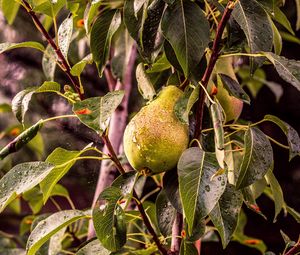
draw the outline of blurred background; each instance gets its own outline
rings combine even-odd
[[[12,98],[20,91],[28,87],[41,85],[46,79],[42,71],[42,53],[31,49],[16,49],[0,55],[0,148],[7,144],[21,131],[21,127],[12,113],[4,106],[11,103]],[[0,162],[0,175],[3,176],[12,166],[25,161],[43,160],[57,147],[62,147],[69,150],[79,150],[91,142],[102,144],[96,134],[73,119],[69,119],[47,123],[35,139],[19,152],[12,155]],[[288,123],[300,133],[300,92],[279,78],[272,66],[265,66],[263,69],[270,86],[263,85],[259,83],[253,84],[255,93],[245,86],[252,99],[251,106],[244,106],[242,114],[243,119],[254,122],[261,120],[267,113],[277,116]],[[258,201],[259,206],[268,219],[267,220],[245,208],[248,219],[245,234],[264,240],[269,250],[278,254],[284,250],[284,242],[280,234],[281,229],[292,239],[296,241],[300,233],[300,225],[290,216],[284,217],[282,212],[276,223],[272,222],[274,211],[274,203],[265,196],[261,196]],[[77,209],[84,209],[91,206],[100,164],[96,161],[81,161],[76,163],[60,183],[67,188]],[[273,144],[275,163],[274,172],[280,183],[283,190],[285,200],[288,205],[300,212],[300,157],[296,157],[289,163],[287,151]],[[41,36],[34,26],[31,19],[24,10],[20,9],[17,17],[12,26],[8,24],[0,11],[0,42],[43,41]],[[65,100],[49,93],[34,95],[25,122],[29,126],[41,118],[70,113],[71,109]],[[5,210],[0,217],[0,230],[13,234],[19,233],[20,221],[27,215],[33,214],[26,201],[20,200],[21,207],[17,205]],[[105,80],[99,78],[95,66],[89,64],[82,75],[87,97],[103,95],[108,91]],[[232,241],[224,251],[219,243],[211,242],[204,242],[202,246],[203,254],[261,254],[256,250],[244,246]],[[84,47],[86,38],[80,37],[71,43],[70,58],[71,65],[75,63],[86,54]],[[288,58],[300,60],[300,40],[293,42],[284,41],[282,54]],[[264,123],[261,127],[267,134],[286,145],[285,137],[277,127],[271,123]],[[295,1],[287,0],[283,10],[291,22],[294,29],[297,17]],[[136,99],[138,92],[134,89],[130,108],[134,111],[142,103],[142,99]],[[56,210],[55,205],[49,200],[41,212],[47,212]],[[57,203],[64,209],[71,208],[64,198],[56,198]],[[64,85],[66,81],[64,74],[57,70],[56,79],[60,84]],[[296,36],[300,39],[300,30],[296,32]],[[81,28],[77,28],[79,34]]]

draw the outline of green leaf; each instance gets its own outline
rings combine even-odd
[[[7,113],[12,112],[12,108],[10,104],[5,103],[1,103],[0,106],[0,113]]]
[[[208,46],[210,35],[208,22],[201,8],[194,2],[180,0],[176,2],[165,10],[161,25],[163,34],[172,46],[173,49],[186,77],[188,77],[191,72],[199,63],[204,53],[205,48]]]
[[[8,22],[9,26],[10,24],[11,26],[14,21],[18,12],[20,5],[21,4],[14,0],[1,0],[1,8],[4,16]]]
[[[211,179],[214,174],[218,171],[219,167],[214,154],[205,152],[195,147],[194,148],[190,148],[183,152],[178,163],[179,189],[185,217],[189,226],[189,233],[191,233],[197,218],[201,219],[207,216],[215,206],[225,189],[227,180],[226,175],[222,174],[215,178]]]
[[[245,92],[237,81],[233,79],[229,76],[225,74],[220,73],[217,75],[219,75],[222,81],[224,86],[231,96],[233,96],[239,99],[248,104],[250,104],[250,99],[246,92]]]
[[[286,207],[288,213],[298,222],[296,223],[300,223],[300,213],[298,212],[294,209],[288,206],[287,205],[287,209]]]
[[[122,100],[124,95],[124,91],[116,91],[112,92],[108,92],[105,96],[101,97],[94,97],[75,103],[73,107],[73,111],[77,116],[82,123],[99,133],[101,135],[106,129],[109,123],[109,119]]]
[[[55,93],[60,92],[61,88],[60,84],[56,83],[58,82],[50,81],[45,81],[42,85],[35,90],[35,93],[53,92]]]
[[[177,169],[173,169],[173,170],[168,171],[164,174],[163,181],[163,186],[168,199],[171,203],[174,208],[180,213],[182,214],[183,212],[180,197],[179,191],[179,187],[178,178]]]
[[[266,252],[267,248],[267,247],[262,240],[251,237],[248,236],[244,234],[244,229],[246,225],[247,221],[247,217],[245,213],[241,210],[238,220],[237,227],[234,233],[233,240],[238,242],[241,244],[249,247],[254,248],[258,250],[263,254]]]
[[[71,74],[74,76],[80,76],[80,75],[83,71],[85,67],[87,64],[91,64],[93,63],[92,54],[89,54],[80,61],[74,65],[71,69]]]
[[[156,94],[156,92],[150,78],[146,72],[144,68],[144,64],[143,63],[139,63],[136,69],[136,77],[138,84],[138,88],[140,93],[143,97],[145,100],[149,100],[151,101]]]
[[[51,17],[55,17],[61,9],[65,6],[66,2],[66,0],[58,0],[54,1],[49,0],[42,2],[42,3],[35,6],[34,6],[33,10],[38,13],[41,13]]]
[[[272,115],[266,115],[264,118],[264,120],[270,121],[274,123],[283,131],[287,138],[288,143],[290,148],[289,151],[289,160],[293,159],[295,156],[300,155],[300,138],[296,130],[287,123],[283,121],[277,117]]]
[[[47,79],[53,81],[54,79],[55,72],[56,66],[56,54],[50,44],[47,45],[49,46],[47,46],[44,54],[42,60],[42,65],[43,71]]]
[[[158,58],[156,62],[154,62],[151,66],[150,65],[146,71],[146,73],[150,73],[148,74],[155,73],[160,73],[171,68],[171,65],[167,59],[165,54],[164,54],[159,58]],[[177,84],[172,84],[175,85]]]
[[[284,14],[273,0],[260,0],[258,3],[262,5],[263,7],[268,13],[271,18],[280,24],[284,27],[293,35],[295,34],[288,19],[285,14]]]
[[[173,224],[176,217],[177,212],[175,208],[173,207],[166,194],[164,190],[162,189],[158,195],[156,199],[156,216],[158,224],[158,226],[162,234],[166,237],[171,235],[172,231]]]
[[[282,79],[289,83],[299,90],[300,90],[300,61],[292,60],[286,58],[281,56],[278,56],[271,52],[265,52],[264,55],[271,61],[279,75],[280,75]]]
[[[121,16],[119,11],[113,10],[104,10],[98,17],[93,25],[91,30],[90,41],[91,52],[93,56],[93,59],[97,66],[100,77],[103,72],[104,68],[109,56],[111,41],[112,37],[119,27],[121,23]]]
[[[235,189],[234,185],[227,184],[226,188],[220,199],[214,208],[209,215],[214,225],[217,229],[221,237],[222,243],[224,249],[228,244],[234,232],[237,225],[238,220],[238,216],[243,202],[243,197],[241,191]]]
[[[29,107],[29,103],[33,94],[36,88],[37,87],[32,87],[21,91],[13,98],[12,103],[12,110],[14,113],[19,122],[21,122],[23,125],[24,123],[24,118],[27,111]]]
[[[195,246],[194,243],[189,242],[184,239],[181,243],[180,250],[179,254],[182,255],[198,255],[198,251]]]
[[[51,171],[47,177],[40,183],[40,187],[43,194],[43,200],[45,204],[51,194],[52,190],[60,179],[65,175],[74,164],[76,161],[75,159],[83,152],[79,151],[69,151],[62,148],[57,148],[47,157],[46,162],[50,163],[55,166]]]
[[[236,186],[238,189],[243,188],[252,184],[256,181],[262,179],[267,172],[271,167],[273,163],[273,153],[271,145],[268,139],[263,132],[256,128],[249,128],[246,132],[244,138],[245,149],[244,154],[243,160],[239,172],[239,174]]]
[[[54,166],[50,164],[45,162],[41,162],[37,161],[38,162],[28,162],[17,165],[11,169],[8,173],[4,175],[0,181],[0,211],[1,213],[4,209],[11,201],[24,192],[32,188],[43,180],[49,173],[54,167]]]
[[[42,126],[43,122],[43,120],[41,120],[35,124],[24,131],[12,141],[3,148],[1,149],[0,154],[0,160],[4,159],[8,155],[17,151],[20,149],[35,137]]]
[[[219,165],[223,170],[224,168],[224,160],[225,156],[224,143],[224,131],[222,123],[223,123],[222,108],[218,102],[215,103],[210,105],[210,110],[211,118],[214,130],[214,131],[215,151],[217,160]]]
[[[270,21],[266,12],[257,1],[253,0],[239,0],[236,4],[232,14],[234,18],[240,26],[244,32],[246,36],[251,53],[256,53],[262,51],[271,51],[272,47],[273,37],[272,27]],[[251,71],[253,74],[257,67],[261,65],[265,58],[251,58]]]
[[[28,42],[15,43],[11,43],[5,42],[7,43],[1,43],[0,46],[0,54],[1,54],[6,51],[18,48],[33,48],[38,50],[44,52],[45,49],[43,45],[40,43],[32,41],[26,41]]]
[[[126,233],[125,214],[123,210],[118,203],[119,199],[122,198],[121,190],[117,187],[111,186],[103,191],[99,196],[98,203],[103,200],[106,201],[105,205],[100,207],[96,205],[92,212],[94,226],[97,236],[100,241],[105,248],[111,251],[116,251],[120,249],[126,242]]]
[[[86,32],[86,34],[89,34],[92,23],[94,18],[97,14],[98,13],[98,9],[100,6],[102,1],[99,0],[99,1],[88,2],[86,8],[84,12],[84,25]]]
[[[62,53],[66,60],[68,58],[68,54],[69,46],[71,42],[72,35],[73,29],[73,21],[72,17],[68,17],[63,21],[58,30],[58,45]]]
[[[268,172],[265,177],[266,180],[270,186],[272,195],[274,201],[275,207],[275,213],[274,217],[273,222],[276,222],[276,219],[282,209],[285,209],[286,211],[286,206],[284,200],[283,193],[279,183],[272,171],[268,171]]]
[[[192,108],[198,99],[199,95],[199,86],[197,86],[194,88],[193,88],[189,86],[184,91],[184,92],[183,96],[179,98],[174,107],[174,112],[176,116],[182,123],[187,124],[189,123],[189,115]]]
[[[96,239],[88,243],[75,253],[77,254],[75,255],[109,255],[111,252],[103,247],[99,241],[100,240]]]
[[[274,51],[276,55],[280,55],[281,51],[282,51],[282,39],[281,35],[279,31],[273,22],[271,22],[273,34],[273,41]]]
[[[88,218],[89,216],[88,214],[82,211],[76,210],[64,210],[66,211],[61,211],[53,214],[45,219],[39,222],[37,226],[34,228],[29,237],[26,245],[27,255],[34,255],[43,244],[59,231],[65,227],[80,219],[84,218]]]
[[[28,202],[28,204],[33,213],[33,214],[37,214],[41,209],[43,206],[42,194],[39,188],[40,187],[33,187],[33,188],[27,191],[23,194],[23,199]]]
[[[113,182],[112,185],[113,186],[120,189],[121,193],[123,197],[127,197],[128,195],[132,194],[134,185],[136,180],[136,175],[138,175],[139,174],[135,171],[130,171],[118,176]]]

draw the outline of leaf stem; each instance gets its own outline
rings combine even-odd
[[[209,61],[208,65],[202,78],[201,83],[205,89],[206,88],[210,79],[212,73],[217,60],[219,56],[219,52],[220,44],[225,27],[230,17],[235,4],[233,1],[229,1],[225,9],[222,17],[221,20],[218,25],[215,40],[214,38],[211,57]],[[204,90],[200,90],[200,93],[198,101],[196,107],[196,123],[194,135],[194,138],[198,139],[201,133],[203,117],[203,113],[205,100],[205,94]]]
[[[43,120],[42,119],[42,123],[46,123],[46,122],[59,119],[68,118],[74,118],[78,116],[71,114],[73,115],[63,115],[51,117]]]
[[[300,251],[300,237],[299,240],[297,242],[288,252],[284,253],[284,255],[291,255],[298,254]]]
[[[58,46],[47,31],[38,18],[36,14],[33,10],[31,6],[27,1],[28,0],[22,0],[23,5],[26,10],[31,17],[34,23],[37,28],[43,35],[51,46],[55,52],[57,56],[60,63],[60,65],[59,65],[68,77],[72,84],[75,90],[78,94],[81,100],[82,98],[83,100],[83,95],[80,90],[80,85],[78,85],[78,81],[71,73],[71,68],[63,54]]]

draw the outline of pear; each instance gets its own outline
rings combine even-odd
[[[144,106],[131,120],[126,127],[124,134],[124,152],[129,162],[135,170],[142,171],[147,174],[155,174],[169,170],[175,167],[182,153],[188,146],[189,139],[188,134],[188,126],[178,120],[173,111],[176,101],[182,96],[183,92],[175,86],[171,85],[162,89],[155,100],[151,101],[148,105]]]

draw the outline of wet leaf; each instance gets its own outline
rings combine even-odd
[[[47,80],[53,81],[54,79],[55,72],[56,66],[56,54],[50,44],[47,45],[49,46],[47,46],[44,54],[42,60],[42,65],[43,71],[45,75]]]
[[[81,151],[69,151],[62,148],[57,148],[47,157],[46,162],[47,162],[55,166],[44,180],[40,183],[40,187],[43,194],[43,199],[44,205],[46,202],[51,194],[53,189],[57,183],[69,170],[75,163],[75,159],[81,154]]]
[[[136,69],[136,77],[138,84],[138,88],[140,93],[143,97],[145,100],[149,100],[151,101],[156,94],[156,92],[150,78],[146,72],[144,68],[144,64],[143,63],[139,63]]]
[[[205,152],[198,148],[194,147],[195,148],[190,148],[183,152],[178,163],[179,189],[183,207],[184,214],[186,218],[189,228],[188,230],[191,235],[196,219],[201,219],[207,216],[215,206],[225,189],[227,180],[226,175],[222,174],[212,179],[210,178],[220,169],[214,154]]]
[[[92,54],[89,54],[80,61],[74,65],[71,69],[71,74],[75,76],[80,76],[80,75],[83,71],[86,65],[88,64],[92,64],[93,60],[92,58]]]
[[[76,210],[64,210],[66,211],[61,211],[54,213],[50,216],[43,220],[38,223],[31,233],[29,237],[26,245],[27,255],[34,255],[43,244],[59,231],[65,227],[80,219],[84,218],[88,218],[89,216],[88,214],[82,211]]]
[[[162,234],[166,237],[171,235],[172,231],[173,224],[177,213],[176,209],[173,207],[166,194],[163,188],[158,195],[156,201],[156,214],[158,225],[159,228]]]
[[[288,143],[290,148],[289,151],[289,160],[293,159],[296,156],[300,154],[300,138],[296,130],[287,123],[283,121],[277,117],[272,115],[266,115],[264,118],[264,120],[266,120],[270,121],[274,123],[279,127],[280,127],[282,131],[283,131],[287,138]]]
[[[106,129],[109,123],[110,117],[121,102],[124,95],[124,91],[115,91],[113,92],[108,92],[105,96],[101,97],[94,97],[75,103],[73,107],[73,111],[77,116],[81,122],[92,129],[97,132],[101,135]]]
[[[119,11],[113,10],[104,10],[98,17],[93,25],[91,30],[90,41],[91,52],[93,56],[93,59],[97,66],[98,70],[100,76],[102,76],[103,71],[109,56],[111,40],[113,35],[119,27],[121,23],[121,16]]]
[[[233,79],[229,76],[225,74],[219,73],[218,75],[220,76],[225,88],[229,93],[231,95],[239,99],[248,104],[250,104],[250,99],[246,92],[245,92],[237,81]]]
[[[236,186],[238,189],[243,188],[250,185],[256,181],[262,179],[267,172],[271,167],[273,163],[273,151],[270,143],[268,139],[263,132],[256,128],[249,128],[246,132],[244,138],[245,148],[243,160],[239,171],[239,175],[237,181]]]
[[[240,26],[244,32],[246,36],[251,53],[256,53],[262,51],[271,51],[272,47],[273,37],[272,27],[268,15],[258,2],[254,0],[239,0],[236,4],[232,14],[234,18]],[[253,73],[262,63],[265,59],[260,57],[261,58],[251,58],[251,73]]]
[[[278,56],[271,52],[265,52],[264,54],[271,62],[274,66],[276,70],[281,77],[283,79],[287,82],[289,83],[299,90],[300,90],[300,61],[292,60],[286,58],[281,56]]]
[[[209,215],[214,225],[217,229],[221,237],[222,243],[224,249],[228,244],[234,232],[237,225],[239,213],[243,202],[243,197],[241,191],[234,189],[236,188],[232,185],[228,183],[224,192],[216,205]]]
[[[68,17],[63,21],[58,30],[58,45],[65,59],[68,59],[68,54],[69,46],[71,42],[72,35],[73,29],[73,19],[72,17]]]
[[[111,254],[111,252],[103,247],[99,241],[100,240],[96,239],[88,243],[84,246],[78,251],[77,251],[76,255],[107,255]]]
[[[203,12],[199,6],[193,2],[180,0],[182,1],[177,1],[173,4],[168,6],[164,13],[164,15],[161,24],[162,31],[164,36],[170,43],[176,55],[176,57],[186,77],[190,74],[200,61],[209,42],[209,25]]]
[[[28,162],[17,165],[10,170],[0,181],[0,212],[4,210],[7,205],[18,196],[25,192],[29,190],[42,181],[49,173],[54,167],[54,166],[48,163],[36,161],[37,162]]]

